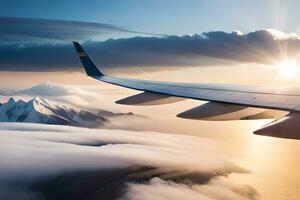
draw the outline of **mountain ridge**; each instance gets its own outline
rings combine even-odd
[[[20,99],[16,102],[14,98],[10,97],[8,101],[5,103],[0,104],[0,122],[27,122],[31,123],[52,124],[62,125],[77,126],[88,127],[93,128],[98,127],[109,121],[112,117],[116,116],[125,115],[135,115],[132,113],[115,113],[108,111],[104,110],[100,110],[96,113],[89,111],[77,108],[73,106],[67,106],[38,96],[28,101]]]

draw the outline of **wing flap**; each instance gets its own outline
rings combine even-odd
[[[247,119],[252,116],[265,112],[265,109],[257,108],[252,108],[241,106],[239,106],[228,104],[213,102],[209,102],[194,108],[188,110],[181,113],[177,115],[177,117],[189,119],[205,120],[214,121],[219,121],[236,120]]]
[[[241,106],[234,105],[230,104],[214,102],[209,102],[196,107],[192,108],[177,115],[177,117],[188,119],[202,120],[217,121],[242,120],[263,119],[272,119],[276,118],[281,117],[287,114],[287,112],[283,111],[265,109]]]
[[[153,93],[149,92],[143,92],[136,95],[130,96],[120,100],[116,101],[117,104],[130,105],[143,105],[141,106],[150,105],[160,105],[172,103],[181,101],[186,99],[171,96],[160,94]]]
[[[266,125],[260,129],[255,131],[254,134],[268,136],[283,138],[294,139],[300,139],[300,113],[289,113],[288,115],[280,119],[274,121]]]

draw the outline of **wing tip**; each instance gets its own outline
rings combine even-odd
[[[72,41],[73,44],[79,57],[87,75],[93,77],[99,77],[104,76],[104,75],[90,57],[81,46],[78,42],[74,41]]]

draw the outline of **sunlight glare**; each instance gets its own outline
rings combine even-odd
[[[285,60],[280,63],[276,66],[279,72],[279,75],[283,77],[284,78],[291,78],[295,76],[296,76],[298,70],[297,67],[297,62],[294,60],[292,60],[288,59],[290,60]]]

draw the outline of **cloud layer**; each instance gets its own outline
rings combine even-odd
[[[199,66],[212,64],[211,58],[218,59],[212,63],[218,62],[226,65],[225,61],[243,63],[257,63],[268,64],[276,62],[284,57],[288,56],[293,57],[298,55],[300,48],[300,38],[295,34],[287,34],[271,28],[266,30],[259,30],[244,34],[237,31],[229,33],[219,31],[213,32],[209,32],[198,35],[155,37],[138,37],[115,39],[110,39],[102,42],[92,41],[87,41],[83,45],[99,65],[107,67],[153,66]],[[4,44],[0,46],[0,70],[50,71],[53,70],[77,70],[81,65],[71,44],[22,44]]]
[[[110,24],[90,22],[63,20],[48,19],[32,18],[10,17],[0,17],[0,41],[5,43],[14,42],[12,43],[21,42],[34,42],[32,41],[45,42],[50,40],[59,41],[65,41],[80,40],[95,39],[107,34],[111,34],[115,32],[124,33],[134,33],[138,34],[139,32],[129,30],[123,27],[118,26]]]
[[[203,199],[256,199],[257,193],[252,187],[232,183],[224,176],[233,173],[246,173],[247,171],[228,161],[214,153],[214,147],[218,143],[208,140],[189,136],[173,135],[151,132],[132,132],[116,130],[95,130],[69,127],[11,123],[1,123],[0,138],[1,136],[0,155],[1,160],[0,167],[0,182],[1,188],[7,188],[0,191],[0,198],[8,197],[33,199],[42,196],[50,198],[54,195],[59,195],[70,197],[70,191],[86,198],[98,197],[108,195],[107,191],[121,195],[114,198],[141,199],[145,196],[149,199],[171,199],[177,190],[178,197],[183,194],[190,199],[197,197],[206,197]],[[46,193],[50,190],[59,192]],[[101,187],[94,187],[101,183]]]

